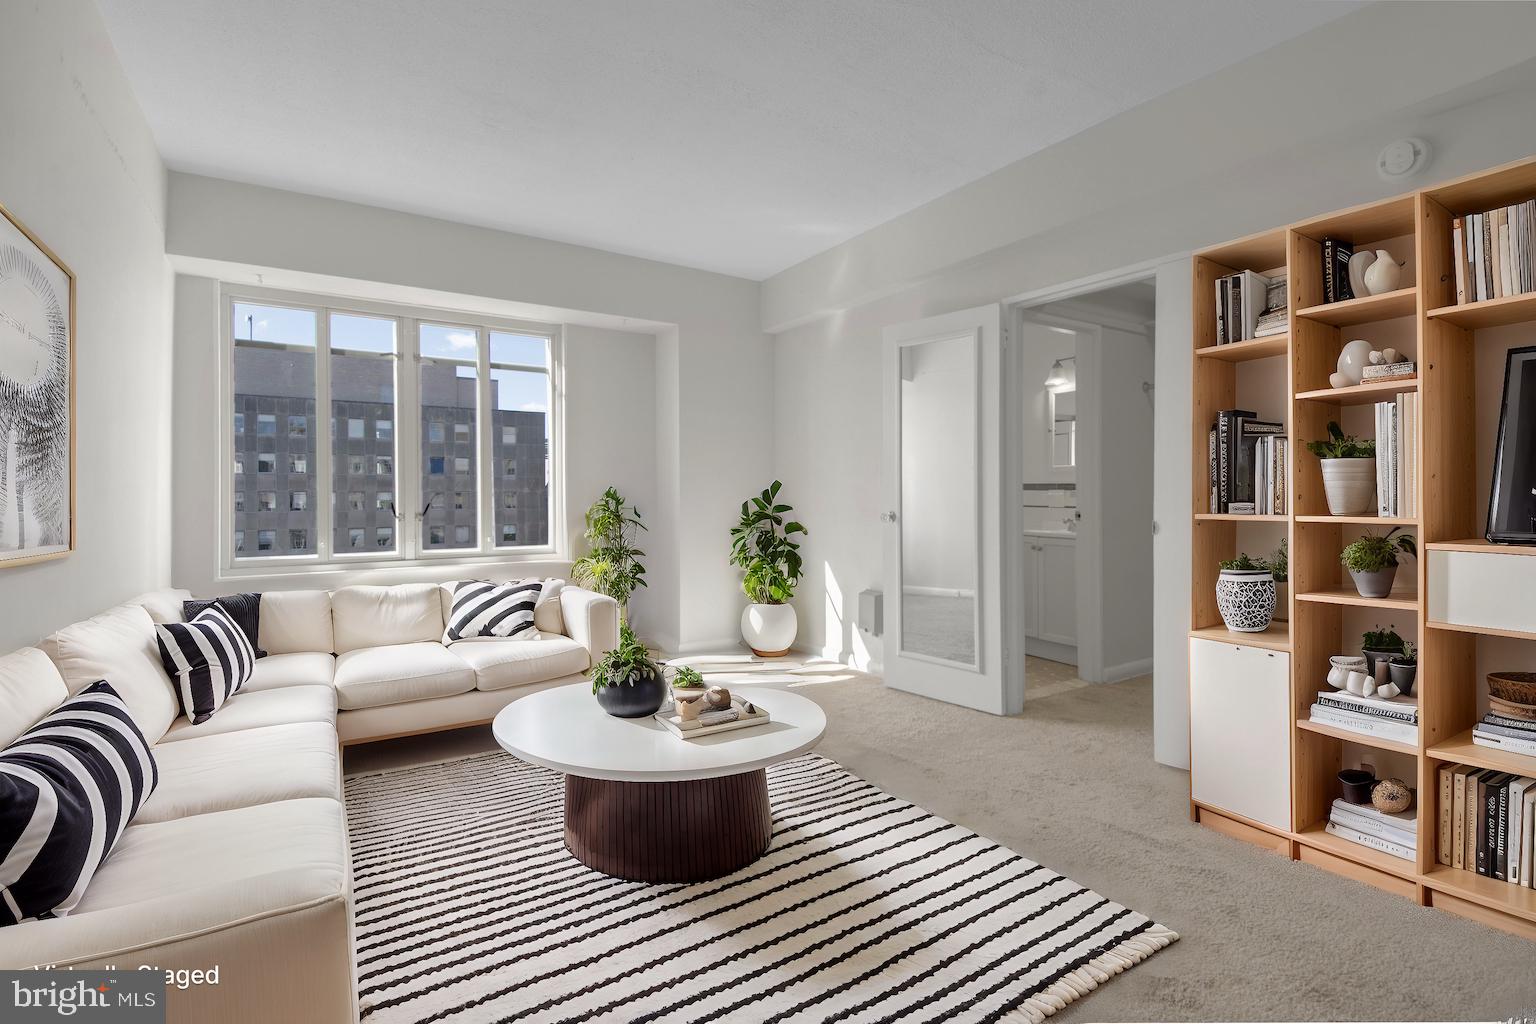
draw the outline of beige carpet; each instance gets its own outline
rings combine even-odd
[[[1044,665],[1030,665],[1037,681],[1021,717],[998,718],[888,690],[878,680],[829,665],[777,676],[825,707],[830,723],[821,751],[885,790],[1000,842],[1114,900],[1134,907],[1179,933],[1183,940],[1052,1019],[1067,1021],[1286,1020],[1502,1020],[1536,1004],[1536,945],[1259,850],[1188,823],[1186,773],[1156,766],[1151,758],[1151,678],[1109,686],[1072,685]],[[361,771],[490,747],[488,729],[347,750],[347,771]]]

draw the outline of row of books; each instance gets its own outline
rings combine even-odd
[[[1288,325],[1288,297],[1287,280],[1284,276],[1268,277],[1246,270],[1217,279],[1215,283],[1216,319],[1216,344],[1220,345],[1284,333]]]
[[[1454,219],[1452,233],[1458,303],[1486,300],[1536,291],[1536,272],[1533,268],[1533,257],[1536,253],[1536,199],[1521,203]]]
[[[1417,745],[1419,735],[1417,702],[1415,698],[1401,695],[1393,698],[1359,696],[1345,691],[1328,689],[1320,691],[1310,710],[1310,719],[1315,722],[1373,737]]]
[[[1325,831],[1348,841],[1409,861],[1416,860],[1416,816],[1412,810],[1394,813],[1384,812],[1369,804],[1356,805],[1338,797],[1331,806]]]
[[[1322,244],[1322,274],[1324,298],[1326,304],[1355,298],[1348,271],[1348,265],[1353,253],[1353,247],[1351,243],[1326,237]]]
[[[1242,514],[1285,514],[1288,506],[1287,482],[1290,453],[1284,425],[1278,422],[1259,420],[1252,411],[1233,409],[1220,411],[1209,433],[1208,479],[1210,495],[1209,509],[1213,513]]]
[[[1474,744],[1536,757],[1536,721],[1509,716],[1492,710],[1474,727],[1473,736]]]
[[[1418,394],[1410,392],[1396,395],[1393,401],[1375,403],[1376,462],[1378,515],[1385,517],[1413,517],[1417,515],[1418,492],[1415,453],[1418,442]]]
[[[1509,773],[1463,765],[1443,765],[1438,772],[1439,808],[1437,835],[1437,863],[1521,886],[1533,887],[1533,869],[1536,865],[1536,779]]]

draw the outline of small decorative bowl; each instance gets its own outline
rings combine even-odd
[[[1495,672],[1489,674],[1487,678],[1490,696],[1512,703],[1529,706],[1536,705],[1536,672]]]
[[[1489,706],[1491,710],[1508,717],[1536,721],[1536,706],[1512,702],[1490,695],[1489,700]]]
[[[1338,774],[1338,778],[1343,788],[1344,799],[1350,803],[1362,805],[1371,803],[1371,796],[1376,780],[1372,773],[1359,769],[1343,769]]]

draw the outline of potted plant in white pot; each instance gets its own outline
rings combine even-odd
[[[640,559],[645,553],[634,546],[637,531],[645,529],[638,509],[628,504],[615,488],[610,487],[586,510],[584,535],[590,551],[573,562],[572,577],[577,584],[615,599],[620,607],[621,621],[628,621],[627,601],[637,589],[646,586],[644,566]]]
[[[1371,509],[1375,491],[1375,441],[1346,436],[1337,422],[1330,421],[1328,425],[1329,436],[1327,440],[1306,442],[1307,449],[1320,460],[1325,494],[1330,514],[1338,516],[1363,514]]]
[[[1370,598],[1382,598],[1388,596],[1391,591],[1398,565],[1399,553],[1416,556],[1416,542],[1412,534],[1404,534],[1393,540],[1400,527],[1395,527],[1385,534],[1365,534],[1346,546],[1340,556],[1341,561],[1351,574],[1360,596]]]
[[[789,601],[802,574],[802,560],[794,536],[808,533],[801,524],[787,517],[793,508],[776,500],[783,484],[777,480],[759,495],[742,504],[740,522],[731,530],[732,544],[730,563],[744,570],[742,588],[750,602],[741,619],[742,636],[755,654],[764,657],[779,657],[788,653],[797,633],[797,616]]]
[[[1216,589],[1217,605],[1227,629],[1238,632],[1261,632],[1268,628],[1273,618],[1276,601],[1276,585],[1269,566],[1261,559],[1253,559],[1245,553],[1234,559],[1221,561]]]

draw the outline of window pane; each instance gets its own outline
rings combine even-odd
[[[550,400],[548,373],[491,368],[495,452],[496,533],[499,546],[526,545],[545,545],[549,543],[550,497],[548,429]]]
[[[492,330],[489,335],[490,343],[489,359],[492,364],[508,364],[537,367],[547,369],[549,364],[548,341],[545,337],[523,335]]]
[[[241,474],[234,479],[240,495],[234,500],[234,529],[243,542],[235,546],[241,558],[299,553],[314,554],[308,542],[315,515],[307,499],[315,484],[313,477],[314,431],[310,429],[316,409],[315,386],[317,315],[311,310],[246,303],[233,303],[233,389],[236,456],[242,460],[244,469],[255,468],[255,474]],[[303,547],[279,547],[278,536],[291,541],[295,533],[304,535]],[[246,534],[256,535],[255,552],[243,543]]]
[[[308,531],[300,529],[291,529],[289,532],[289,546],[291,551],[295,553],[301,553],[306,551],[308,547]]]
[[[422,541],[427,550],[477,549],[477,420],[477,338],[474,330],[422,323],[420,327],[420,416],[422,444],[422,490],[419,506],[427,509],[422,521]]]
[[[331,416],[339,432],[333,439],[334,493],[348,497],[333,526],[337,550],[361,549],[370,533],[375,539],[374,548],[394,549],[393,493],[394,434],[397,370],[397,320],[333,312],[330,317]]]

